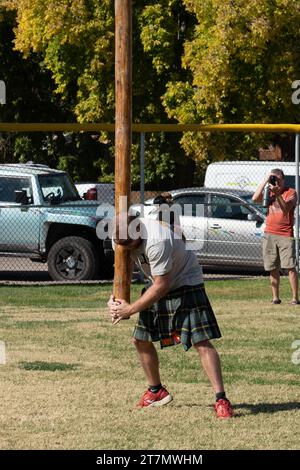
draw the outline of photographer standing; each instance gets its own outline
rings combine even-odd
[[[280,304],[279,294],[280,276],[279,268],[287,269],[289,273],[289,279],[292,291],[292,299],[291,304],[296,305],[300,303],[298,297],[298,276],[295,268],[296,264],[295,247],[295,243],[293,231],[294,219],[294,212],[297,202],[297,194],[294,189],[285,187],[284,182],[284,174],[282,170],[274,168],[257,189],[252,198],[253,202],[262,202],[265,186],[269,189],[269,196],[264,203],[268,208],[265,231],[263,242],[263,252],[264,266],[266,271],[270,271],[270,276],[273,298],[271,302],[274,304]]]

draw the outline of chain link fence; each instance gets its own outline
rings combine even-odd
[[[51,280],[63,282],[70,282],[106,278],[111,278],[113,271],[113,260],[111,250],[106,250],[102,240],[97,239],[96,231],[97,222],[101,216],[98,212],[99,203],[93,187],[87,187],[81,198],[73,183],[66,173],[58,170],[53,170],[44,165],[25,164],[21,165],[11,165],[1,164],[0,169],[0,280],[7,280],[17,279],[24,280]],[[102,203],[113,204],[113,195],[111,189],[102,187]]]
[[[204,208],[204,216],[201,222],[195,218],[192,224],[194,230],[198,230],[199,223],[202,223],[203,242],[201,248],[197,252],[200,262],[204,264],[227,267],[237,267],[258,272],[263,271],[262,247],[262,241],[264,237],[265,221],[267,210],[262,201],[258,203],[253,202],[252,197],[257,188],[274,169],[279,169],[283,171],[285,176],[285,185],[292,188],[296,187],[296,166],[294,162],[270,161],[226,161],[212,164],[208,166],[205,177],[205,190],[198,190],[197,198],[203,200]],[[186,217],[182,217],[183,225],[192,223]],[[300,211],[297,206],[296,212]]]
[[[71,181],[66,172],[38,164],[9,164],[1,163],[0,171],[0,281],[32,281],[79,282],[113,279],[113,252],[109,241],[100,240],[97,234],[97,225],[100,219],[111,215],[110,211],[114,204],[114,183]],[[252,198],[254,191],[272,169],[282,169],[285,175],[286,185],[295,188],[297,182],[295,161],[230,161],[216,162],[207,166],[203,187],[179,188],[171,191],[166,200],[169,211],[176,219],[184,235],[188,248],[195,252],[201,264],[205,266],[214,266],[219,269],[238,268],[261,273],[263,269],[262,247],[266,210],[261,204],[254,204]],[[145,191],[144,181],[141,181],[141,190],[131,192],[131,203],[137,212],[141,212],[141,203],[146,203],[143,209],[146,216],[161,218],[164,209],[160,209],[158,204],[153,205],[153,198],[170,188],[165,187],[160,191]],[[260,158],[278,158],[278,152],[267,153]],[[147,159],[141,172],[144,176]]]
[[[0,164],[0,281],[30,281],[79,282],[97,280],[109,280],[113,278],[113,251],[109,239],[101,240],[97,235],[97,224],[104,217],[112,217],[114,205],[114,184],[93,182],[86,183],[74,183],[66,172],[50,168],[46,165],[30,164]],[[132,193],[133,202],[140,202],[140,192],[136,191]],[[155,196],[158,192],[146,192],[147,198]]]

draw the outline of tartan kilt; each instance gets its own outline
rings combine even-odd
[[[205,291],[204,284],[193,286],[184,286],[172,291],[145,310],[140,312],[138,320],[133,333],[133,337],[139,340],[153,342],[160,341],[161,348],[174,345],[181,342],[186,351],[193,345],[202,341],[219,338],[221,337],[221,333],[211,306]],[[147,289],[144,288],[142,293]]]

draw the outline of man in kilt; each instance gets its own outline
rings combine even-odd
[[[160,342],[161,348],[181,343],[186,352],[192,345],[197,350],[200,360],[216,394],[215,411],[218,418],[228,418],[233,416],[232,406],[226,396],[223,383],[219,355],[209,340],[222,337],[217,322],[204,288],[202,270],[194,253],[187,249],[182,239],[167,225],[156,220],[143,218],[137,219],[121,214],[117,217],[112,243],[121,245],[130,251],[132,264],[136,263],[150,280],[150,285],[144,289],[140,298],[131,304],[122,299],[117,299],[111,296],[108,304],[113,324],[117,324],[121,320],[126,319],[139,312],[139,317],[133,333],[133,342],[135,346],[148,383],[148,388],[139,401],[138,407],[160,406],[168,404],[173,398],[161,383],[158,354],[153,342]]]

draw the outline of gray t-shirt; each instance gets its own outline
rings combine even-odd
[[[131,257],[143,271],[148,278],[153,279],[153,276],[171,273],[171,282],[170,291],[186,285],[195,285],[203,283],[203,278],[202,269],[195,255],[192,251],[187,250],[185,244],[181,238],[177,237],[168,225],[163,224],[157,220],[141,218],[140,220],[142,243],[136,248],[131,251]]]

